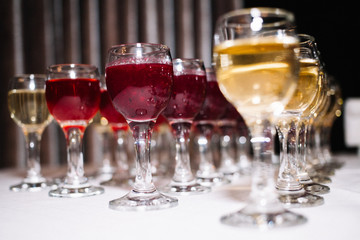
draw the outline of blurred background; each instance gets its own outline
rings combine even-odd
[[[358,74],[356,70],[359,55],[357,31],[360,22],[357,15],[357,8],[346,1],[331,1],[295,0],[291,1],[239,0],[0,0],[0,72],[1,76],[0,99],[0,168],[24,166],[25,146],[23,134],[10,117],[7,105],[7,83],[12,76],[23,73],[44,73],[48,65],[58,63],[89,63],[97,66],[103,74],[107,50],[112,45],[133,42],[153,42],[167,44],[171,49],[173,57],[194,57],[203,59],[207,67],[211,65],[212,35],[216,20],[221,14],[238,8],[263,6],[284,8],[291,11],[295,14],[298,32],[313,35],[316,40],[327,70],[340,84],[344,100],[351,97],[360,97],[356,82]],[[41,162],[45,165],[56,165],[66,162],[66,152],[64,136],[59,126],[53,121],[45,130],[42,140]],[[352,152],[356,150],[346,146],[344,140],[343,115],[336,120],[332,130],[332,152]],[[86,131],[84,143],[88,162],[94,161],[96,141],[94,130],[90,128]]]

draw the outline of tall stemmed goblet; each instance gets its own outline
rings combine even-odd
[[[227,100],[223,96],[219,88],[216,78],[215,71],[211,68],[206,68],[206,80],[207,78],[206,95],[205,100],[199,112],[194,119],[194,124],[197,130],[197,140],[199,155],[199,165],[196,173],[197,181],[204,186],[211,186],[224,184],[230,182],[223,174],[216,169],[212,153],[211,142],[218,119],[225,113],[226,109],[224,106],[227,104]]]
[[[135,141],[136,161],[136,175],[132,190],[126,195],[118,199],[110,201],[109,207],[116,210],[146,210],[161,209],[176,206],[178,202],[176,198],[169,197],[162,194],[157,190],[153,182],[150,161],[150,143],[152,130],[157,118],[166,107],[170,99],[173,83],[173,67],[169,49],[166,45],[143,43],[133,43],[114,46],[109,49],[105,72],[107,89],[116,110],[120,112],[126,119],[132,132]]]
[[[97,195],[104,192],[104,188],[92,186],[84,175],[84,164],[82,146],[83,135],[87,126],[99,109],[100,97],[100,92],[99,73],[96,66],[84,64],[58,64],[47,67],[46,95],[46,100],[49,111],[60,125],[65,135],[67,144],[67,155],[68,167],[66,179],[63,184],[56,189],[49,192],[49,195],[53,197],[63,197],[74,198]]]
[[[255,226],[263,228],[298,225],[306,222],[306,217],[296,214],[285,209],[278,199],[278,195],[275,189],[272,161],[273,155],[273,137],[275,133],[273,121],[275,116],[280,114],[296,89],[299,65],[295,50],[299,47],[298,39],[295,33],[282,30],[293,26],[294,15],[286,10],[269,8],[252,8],[233,11],[220,17],[217,22],[214,39],[214,58],[216,65],[216,73],[220,88],[224,95],[237,109],[246,122],[250,130],[253,149],[252,183],[250,197],[246,206],[239,211],[226,215],[221,218],[222,223],[233,226]]]
[[[114,107],[106,86],[105,80],[101,82],[101,91],[100,112],[102,116],[106,118],[111,129],[113,133],[113,136],[115,148],[115,161],[117,166],[115,169],[111,179],[107,181],[102,182],[101,184],[106,185],[128,185],[130,176],[129,169],[129,163],[128,163],[126,134],[129,127],[125,119]]]
[[[174,78],[173,76],[174,83],[170,101],[163,114],[168,120],[172,129],[173,135],[175,139],[175,157],[176,163],[173,177],[171,183],[162,189],[164,192],[185,195],[199,193],[209,192],[211,188],[199,185],[191,171],[189,149],[189,140],[192,123],[194,118],[201,108],[205,99],[206,89],[206,74],[204,65],[202,60],[196,59],[190,59],[178,58],[173,60]]]
[[[297,160],[298,169],[297,167],[299,182],[303,185],[306,192],[314,194],[322,194],[327,193],[331,190],[329,187],[316,182],[315,179],[320,179],[320,177],[316,174],[311,165],[312,151],[311,152],[313,143],[310,138],[314,121],[319,111],[326,102],[328,87],[328,83],[324,69],[324,65],[320,57],[316,42],[314,37],[306,34],[298,34],[299,39],[300,39],[303,51],[309,49],[308,53],[311,54],[317,58],[319,62],[318,81],[318,89],[314,99],[306,109],[301,113],[299,122],[297,135],[298,151],[298,162]],[[321,179],[326,179],[322,175]]]
[[[11,117],[22,130],[24,134],[26,142],[26,156],[27,174],[20,184],[17,184],[9,187],[13,191],[19,191],[23,190],[30,191],[37,191],[50,186],[57,186],[51,182],[46,180],[41,174],[40,155],[40,150],[41,136],[46,126],[52,121],[52,117],[49,112],[46,106],[45,95],[45,84],[46,76],[39,74],[25,74],[16,76],[10,79],[8,95],[8,105]]]
[[[300,65],[299,79],[296,90],[288,103],[278,118],[277,127],[280,143],[280,167],[276,187],[279,191],[280,195],[280,201],[291,207],[295,207],[316,206],[324,203],[324,201],[322,197],[311,194],[305,192],[303,185],[299,183],[298,166],[300,161],[298,153],[299,125],[301,114],[309,107],[321,90],[320,87],[319,76],[320,62],[319,57],[316,52],[308,41],[308,38],[304,38],[300,36],[300,47],[298,52]]]

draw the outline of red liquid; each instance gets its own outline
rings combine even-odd
[[[168,103],[172,88],[173,81],[172,77],[173,73],[173,66],[169,64],[144,63],[146,64],[127,64],[110,66],[106,68],[106,82],[108,91],[114,106],[126,119],[133,121],[146,121],[155,120],[166,107]]]
[[[81,122],[81,130],[85,130],[85,125],[94,117],[99,108],[100,100],[100,88],[99,81],[95,79],[78,78],[80,79],[53,79],[46,81],[46,100],[49,111],[58,122],[62,123],[67,122],[70,127],[72,121],[76,125]]]
[[[208,81],[207,84],[205,101],[200,111],[196,116],[194,120],[197,121],[213,121],[218,119],[225,113],[226,109],[227,101],[225,98],[222,94],[216,81]]]
[[[196,75],[180,75],[173,77],[174,83],[172,94],[168,105],[162,114],[170,121],[180,119],[191,121],[196,115],[200,110],[203,104],[205,98],[206,84],[206,76]]]
[[[128,126],[125,118],[117,111],[116,110],[107,91],[108,90],[103,89],[101,90],[101,94],[100,111],[101,115],[107,119],[111,127],[114,131],[121,130],[127,130]]]

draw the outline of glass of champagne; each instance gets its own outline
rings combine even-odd
[[[133,134],[135,143],[136,161],[136,174],[135,181],[130,192],[121,198],[110,201],[109,208],[117,210],[149,210],[169,208],[177,205],[177,199],[161,194],[156,188],[153,182],[150,160],[150,146],[152,130],[158,117],[166,107],[170,99],[173,83],[173,66],[169,48],[166,45],[145,43],[116,45],[109,49],[106,66],[105,73],[107,89],[116,110],[124,116]]]
[[[199,112],[194,119],[194,125],[197,131],[196,141],[198,146],[199,158],[199,165],[196,173],[197,181],[204,186],[213,186],[225,184],[231,182],[220,172],[216,170],[211,145],[212,138],[219,118],[224,115],[226,108],[224,107],[227,103],[227,101],[223,96],[219,88],[214,69],[212,68],[206,68],[206,75],[207,83],[205,100]]]
[[[295,91],[297,83],[299,64],[296,52],[299,46],[298,38],[293,31],[283,31],[293,27],[294,15],[286,10],[270,8],[252,8],[233,11],[220,17],[217,21],[214,38],[214,59],[216,66],[216,73],[220,88],[226,98],[234,105],[245,120],[250,131],[253,150],[252,183],[250,197],[246,206],[239,211],[225,215],[221,219],[222,223],[233,226],[256,226],[264,229],[274,227],[291,226],[307,222],[305,217],[285,209],[279,199],[275,189],[274,174],[272,163],[274,154],[273,147],[273,138],[275,133],[274,122],[275,117],[281,113]]]
[[[316,182],[321,178],[327,182],[332,180],[330,178],[322,176],[320,177],[315,171],[312,165],[313,147],[315,141],[312,141],[314,121],[320,111],[326,103],[327,99],[328,85],[328,81],[324,69],[324,64],[321,59],[319,50],[318,52],[316,41],[314,37],[306,34],[298,34],[302,46],[303,54],[309,54],[317,58],[319,63],[318,78],[318,89],[315,97],[308,107],[305,108],[300,115],[300,121],[298,124],[297,140],[298,146],[297,174],[298,174],[299,181],[303,186],[306,192],[314,194],[322,194],[327,193],[331,190],[329,187]]]
[[[8,105],[11,117],[22,130],[25,136],[26,144],[26,156],[27,174],[21,183],[10,187],[11,191],[19,191],[23,190],[30,191],[37,191],[50,186],[56,187],[56,185],[51,182],[46,180],[41,174],[40,155],[40,146],[42,133],[47,125],[53,120],[47,108],[45,98],[45,86],[46,76],[39,74],[25,74],[13,77],[10,81],[8,95]]]
[[[280,167],[276,187],[279,191],[280,195],[280,200],[289,207],[294,207],[317,206],[323,204],[324,200],[322,197],[307,193],[304,188],[299,179],[299,168],[300,160],[298,151],[299,135],[299,126],[301,115],[307,108],[311,107],[317,96],[321,90],[321,82],[319,77],[320,69],[320,60],[313,43],[310,38],[300,34],[298,37],[300,42],[299,55],[300,68],[298,84],[296,90],[288,103],[278,118],[277,125],[277,129],[279,134],[280,146]]]
[[[171,183],[166,186],[162,189],[164,192],[185,195],[199,193],[209,192],[211,188],[199,185],[191,171],[189,149],[189,140],[192,123],[194,118],[201,108],[205,99],[206,89],[206,74],[204,65],[202,60],[196,59],[190,59],[178,58],[173,60],[174,76],[174,83],[170,101],[163,114],[168,120],[172,129],[173,135],[175,139],[175,158],[176,162],[174,174]]]
[[[104,188],[92,186],[84,175],[84,164],[82,148],[82,141],[85,130],[90,121],[95,115],[99,109],[100,97],[100,75],[96,66],[84,64],[58,64],[47,67],[46,95],[46,100],[48,108],[50,112],[61,127],[66,137],[67,147],[68,166],[66,179],[58,188],[49,192],[49,195],[53,197],[62,197],[75,198],[103,194]]]

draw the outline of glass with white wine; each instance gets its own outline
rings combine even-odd
[[[309,35],[299,34],[300,47],[298,53],[300,65],[298,84],[296,89],[292,97],[279,117],[276,125],[278,132],[280,143],[280,167],[276,187],[280,194],[280,201],[290,207],[300,207],[315,206],[323,204],[324,198],[306,192],[303,186],[300,182],[299,176],[300,170],[299,166],[304,164],[298,154],[299,136],[299,127],[301,116],[307,109],[312,107],[317,100],[317,96],[321,93],[321,82],[319,77],[320,73],[320,59],[314,44],[313,38]]]
[[[55,184],[47,180],[41,175],[40,156],[40,146],[42,133],[46,126],[53,120],[48,110],[45,99],[45,75],[37,74],[28,74],[26,75],[19,75],[11,78],[9,86],[8,97],[8,104],[10,115],[15,122],[22,130],[25,136],[26,144],[27,174],[20,184],[17,184],[9,187],[13,191],[38,191],[49,186],[55,186]]]
[[[280,114],[296,89],[299,66],[296,51],[299,46],[299,41],[294,31],[285,31],[293,27],[294,17],[292,13],[282,9],[266,8],[251,8],[238,10],[225,14],[218,19],[214,37],[214,58],[219,86],[225,97],[234,105],[245,120],[250,130],[254,156],[252,174],[252,183],[250,197],[246,206],[239,211],[223,216],[221,222],[228,225],[237,226],[256,226],[262,228],[266,228],[297,225],[306,222],[306,217],[286,210],[279,201],[275,188],[272,162],[273,156],[273,136],[275,132],[273,120]]]

